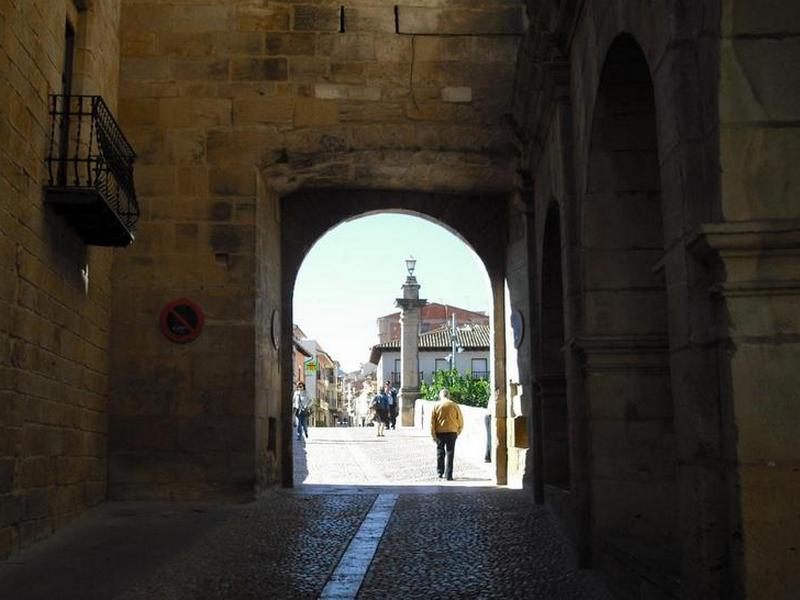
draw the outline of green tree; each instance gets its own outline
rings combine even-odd
[[[456,369],[451,370],[435,371],[433,381],[429,384],[422,382],[421,387],[421,395],[426,400],[436,401],[440,390],[444,388],[448,389],[452,400],[460,404],[486,408],[490,395],[490,383],[486,380],[472,378],[470,373],[461,376]]]

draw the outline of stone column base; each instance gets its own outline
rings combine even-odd
[[[404,427],[414,427],[414,412],[415,402],[420,396],[419,390],[407,389],[401,389],[398,396],[400,415],[400,425]]]

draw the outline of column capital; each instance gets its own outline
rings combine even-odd
[[[397,298],[395,302],[396,306],[404,311],[409,310],[421,308],[427,304],[427,299],[421,299]]]

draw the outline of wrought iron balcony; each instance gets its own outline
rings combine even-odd
[[[67,95],[52,95],[50,104],[51,132],[47,163],[49,180],[45,190],[45,200],[57,212],[63,215],[86,243],[92,245],[125,247],[132,242],[139,211],[134,188],[133,165],[136,155],[100,96]]]

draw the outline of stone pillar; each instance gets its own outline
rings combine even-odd
[[[800,537],[800,496],[800,447],[797,443],[797,432],[800,427],[800,377],[797,367],[800,362],[800,321],[797,308],[800,304],[800,266],[796,252],[800,245],[800,219],[774,219],[703,225],[689,248],[713,268],[715,277],[710,291],[716,299],[718,315],[716,325],[719,349],[723,414],[723,456],[732,508],[728,516],[736,585],[745,587],[735,597],[758,598],[790,598],[800,584],[800,574],[797,568],[797,541]],[[710,447],[710,432],[700,441]],[[695,473],[703,474],[698,466]]]
[[[413,275],[409,275],[402,287],[404,297],[396,299],[396,304],[401,310],[401,388],[398,396],[401,421],[401,426],[414,426],[414,403],[420,396],[419,365],[419,352],[418,345],[420,310],[428,301],[419,298],[419,290],[420,286]]]

